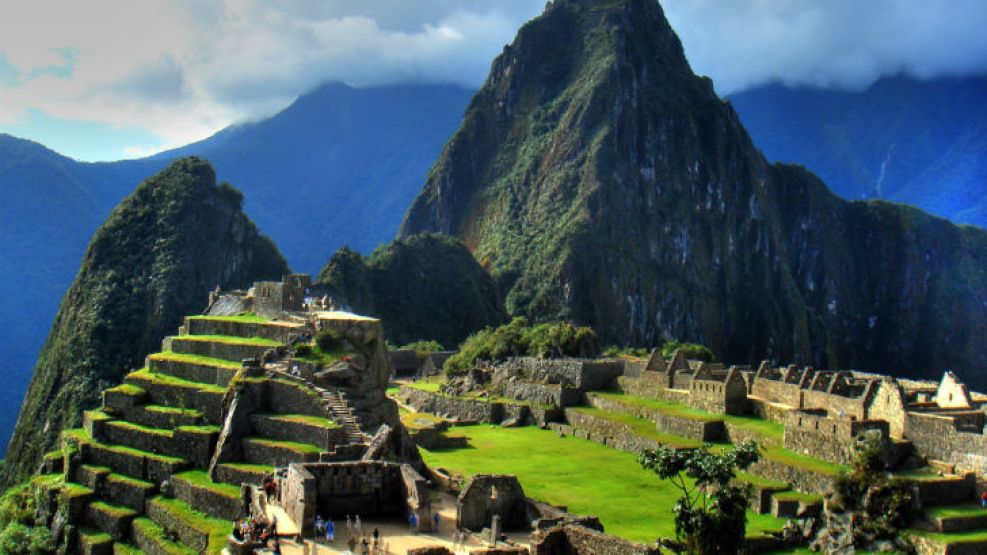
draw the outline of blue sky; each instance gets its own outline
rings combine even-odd
[[[476,87],[482,82],[494,56],[512,39],[518,27],[543,9],[545,0],[277,0],[110,0],[21,2],[0,0],[0,131],[31,139],[80,160],[105,160],[140,156],[201,139],[232,123],[268,116],[319,83],[335,80],[359,86],[404,82],[450,82]],[[694,71],[712,76],[721,95],[769,81],[842,88],[863,88],[882,75],[905,73],[920,77],[987,73],[987,1],[971,0],[664,0],[661,5],[683,42]]]

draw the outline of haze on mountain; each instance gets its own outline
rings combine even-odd
[[[834,196],[819,179],[801,167],[768,163],[752,142],[730,105],[716,97],[711,80],[693,75],[679,41],[655,1],[630,0],[602,3],[585,0],[558,0],[521,29],[515,41],[494,62],[488,80],[473,99],[457,134],[449,141],[401,226],[401,238],[425,231],[448,233],[461,239],[491,272],[505,296],[508,313],[538,320],[567,319],[593,326],[606,341],[649,346],[670,338],[703,342],[727,362],[751,364],[764,358],[825,368],[857,368],[935,377],[948,367],[960,370],[975,387],[985,384],[987,360],[981,346],[987,333],[987,275],[981,270],[987,257],[987,234],[981,229],[957,226],[910,207],[877,201],[849,203]]]
[[[833,191],[847,199],[881,198],[914,205],[956,222],[987,226],[987,77],[920,79],[898,76],[881,79],[864,90],[855,92],[772,84],[729,96],[758,148],[771,160],[800,163],[821,177]]]

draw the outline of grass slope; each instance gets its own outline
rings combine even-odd
[[[491,425],[453,427],[453,432],[463,433],[469,437],[469,448],[421,451],[428,466],[444,468],[467,476],[479,473],[507,473],[517,475],[527,495],[553,504],[566,505],[574,514],[593,514],[599,516],[608,532],[634,541],[651,542],[658,536],[674,536],[674,525],[671,511],[679,493],[672,485],[640,467],[635,456],[584,440],[572,437],[560,437],[549,431],[533,427],[507,428]],[[784,525],[784,520],[764,515],[748,514],[748,536],[764,530],[778,530]]]

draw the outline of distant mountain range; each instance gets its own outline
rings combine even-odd
[[[402,217],[448,137],[456,130],[472,92],[452,85],[404,85],[359,89],[330,83],[302,97],[276,116],[257,122],[233,126],[204,141],[146,159],[105,163],[79,163],[35,143],[0,134],[0,277],[0,318],[10,324],[0,338],[0,373],[8,385],[0,390],[0,415],[0,450],[4,449],[37,356],[61,300],[77,271],[87,244],[110,210],[145,178],[164,168],[176,157],[193,153],[208,158],[220,178],[234,183],[245,195],[244,209],[277,244],[294,270],[315,274],[343,244],[364,252],[393,238]]]
[[[954,221],[987,227],[987,77],[920,80],[904,77],[891,77],[880,80],[862,92],[850,92],[769,85],[729,97],[755,143],[770,160],[802,164],[821,177],[833,191],[847,199],[879,198],[912,204]]]

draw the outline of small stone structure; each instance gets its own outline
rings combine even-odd
[[[348,515],[359,515],[364,519],[375,517],[405,517],[414,512],[418,517],[420,531],[430,531],[432,520],[431,506],[426,480],[409,465],[379,461],[349,461],[329,463],[296,463],[289,465],[287,473],[280,481],[283,505],[305,535],[312,534],[316,513],[341,520]]]
[[[531,521],[527,499],[517,478],[511,475],[499,475],[479,474],[474,476],[457,498],[457,521],[460,527],[470,530],[477,531],[490,526],[494,516],[499,516],[501,525],[504,530],[526,530],[530,528]]]

